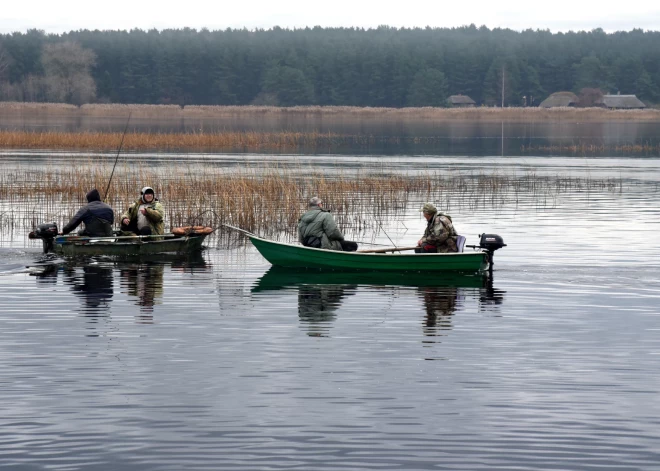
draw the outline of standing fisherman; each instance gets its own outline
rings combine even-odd
[[[418,242],[418,246],[415,250],[416,253],[446,253],[457,252],[457,234],[453,226],[452,221],[450,216],[444,213],[438,211],[436,207],[431,203],[426,203],[420,210],[427,221],[427,226],[425,230],[424,235]]]

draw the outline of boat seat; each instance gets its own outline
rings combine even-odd
[[[456,241],[457,248],[457,252],[460,252],[458,253],[464,252],[464,248],[466,240],[466,238],[465,236],[457,235],[457,243]]]

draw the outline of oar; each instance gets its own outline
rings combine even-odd
[[[419,246],[415,246],[413,247],[392,247],[383,249],[379,249],[361,250],[356,252],[359,253],[382,253],[391,252],[398,251],[396,252],[412,250],[419,248]]]
[[[126,240],[157,239],[181,237],[174,234],[154,234],[152,235],[141,235],[119,236],[101,236],[97,237],[91,236],[58,236],[68,241],[75,242],[92,240],[97,241],[105,241]]]
[[[243,233],[244,235],[251,236],[259,237],[254,234],[250,232],[240,228],[226,224],[222,224],[222,226],[229,228],[229,229],[237,231]]]

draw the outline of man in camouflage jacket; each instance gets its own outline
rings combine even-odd
[[[453,226],[452,221],[450,216],[444,213],[438,211],[434,205],[430,203],[426,203],[420,210],[428,222],[423,236],[418,242],[418,248],[414,250],[417,253],[444,253],[457,252],[457,234]]]

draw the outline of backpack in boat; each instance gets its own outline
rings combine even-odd
[[[322,243],[321,239],[315,236],[306,236],[303,240],[303,245],[307,247],[317,248],[321,248],[322,247]]]
[[[322,246],[322,242],[321,238],[312,235],[308,235],[303,237],[302,242],[303,246],[320,249]],[[323,210],[319,210],[319,214],[317,214],[314,218],[307,226],[306,231],[310,229],[309,228],[318,218],[322,214]]]

